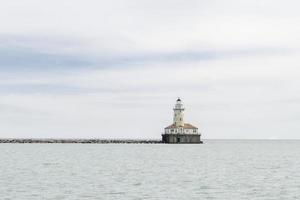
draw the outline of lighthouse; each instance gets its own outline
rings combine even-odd
[[[162,139],[163,143],[202,143],[201,139],[201,135],[198,131],[198,128],[188,123],[185,123],[184,118],[184,111],[185,109],[180,98],[178,98],[175,105],[173,109],[174,113],[173,118],[173,123],[164,129],[164,134],[162,134]]]
[[[173,107],[174,113],[173,120],[173,124],[178,127],[183,127],[184,125],[184,120],[183,122],[184,114],[184,110],[183,105],[180,98],[178,98],[176,102],[174,109]]]

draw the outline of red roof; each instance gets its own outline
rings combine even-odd
[[[186,123],[185,123],[183,127],[185,129],[196,129],[198,128],[190,124]],[[174,125],[176,124],[173,124],[165,128],[166,129],[179,128]]]

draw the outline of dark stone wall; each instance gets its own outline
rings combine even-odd
[[[201,139],[199,134],[163,134],[162,137],[162,142],[165,143],[171,143],[176,144],[183,143],[181,144],[196,143],[202,143]]]
[[[147,140],[121,139],[117,140],[119,139],[0,139],[0,143],[75,143],[94,144],[102,144],[117,143],[124,144],[122,143],[131,144],[155,144],[162,143],[162,141],[158,140]]]

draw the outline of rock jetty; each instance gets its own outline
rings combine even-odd
[[[162,143],[162,141],[160,140],[149,140],[121,139],[0,139],[0,143],[73,143],[92,144],[155,144]]]

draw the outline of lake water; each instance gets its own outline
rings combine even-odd
[[[208,140],[202,145],[135,144],[0,144],[0,199],[7,200],[35,200],[50,199],[61,200],[65,199],[80,200],[111,200],[120,199],[124,200],[139,199],[170,199],[174,200],[211,199],[229,200],[256,199],[266,200],[271,199],[300,199],[300,141],[242,141]]]

